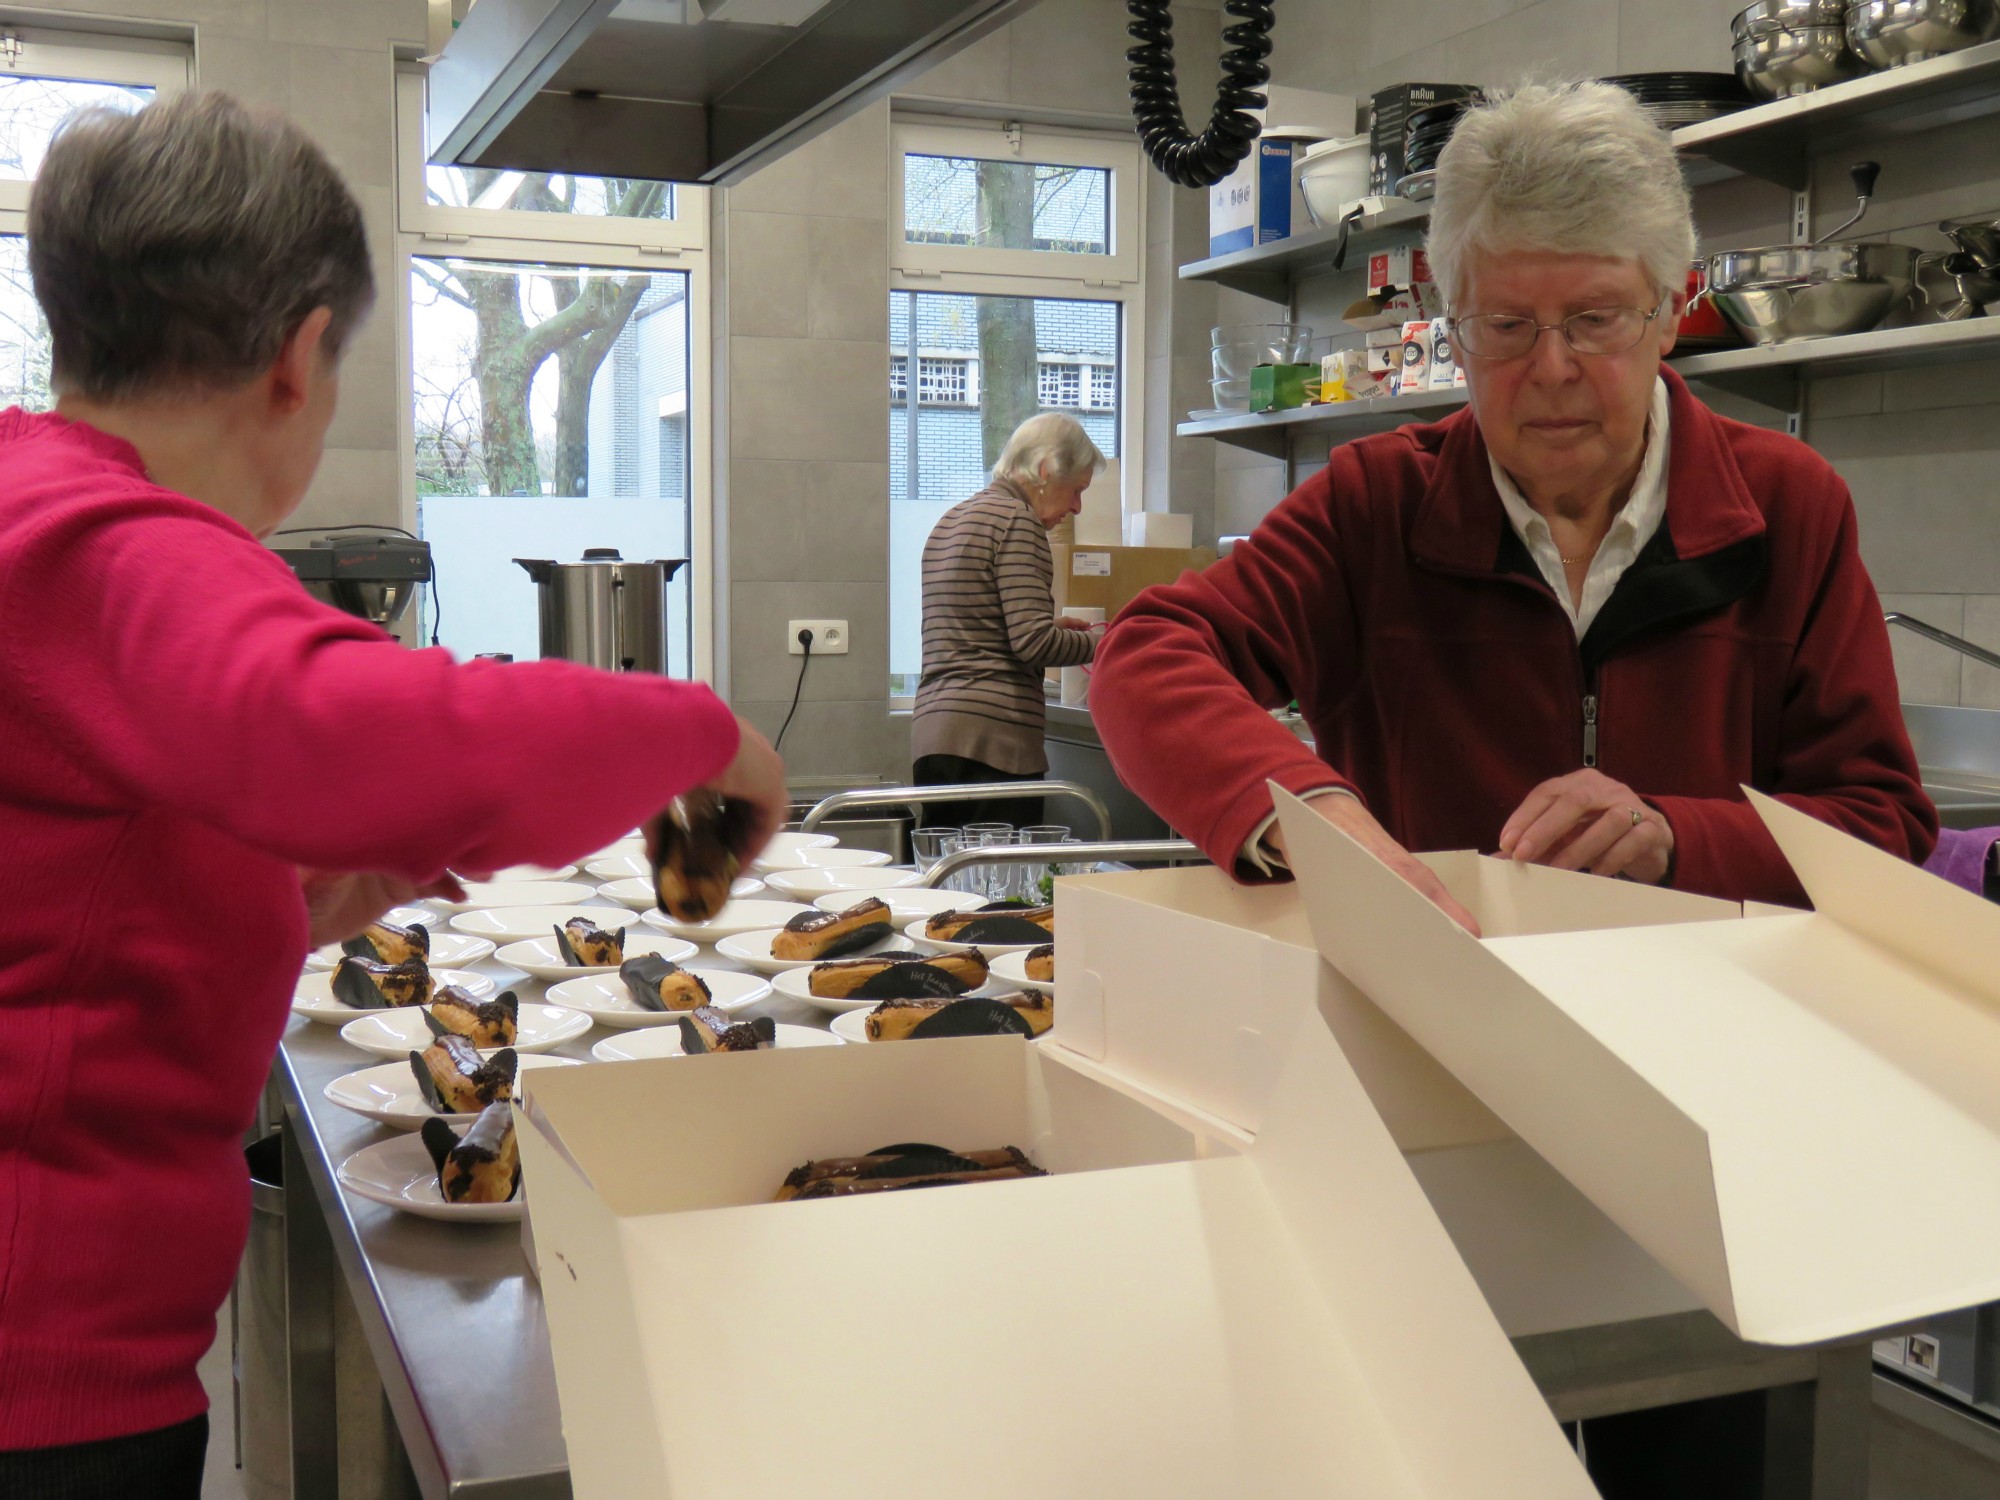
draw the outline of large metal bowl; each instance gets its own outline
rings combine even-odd
[[[1737,39],[1732,50],[1738,77],[1757,97],[1769,100],[1803,94],[1859,75],[1864,70],[1848,48],[1846,31],[1840,26],[1776,27]]]
[[[1841,27],[1844,23],[1844,13],[1848,0],[1757,0],[1732,19],[1732,38],[1736,40],[1780,30],[1814,27]]]
[[[1718,253],[1707,260],[1710,294],[1717,307],[1753,344],[1774,345],[1805,339],[1855,333],[1871,330],[1908,301],[1915,283],[1918,252],[1914,247],[1876,243],[1839,243],[1823,245],[1787,245]]]
[[[2000,7],[1995,0],[1852,0],[1846,11],[1845,28],[1850,47],[1871,69],[1888,69],[1955,52],[1992,38],[2000,26]]]
[[[2000,269],[2000,218],[1987,216],[1976,217],[1942,222],[1937,228],[1985,269]]]

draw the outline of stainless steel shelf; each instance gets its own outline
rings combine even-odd
[[[1312,230],[1267,244],[1180,266],[1180,279],[1211,281],[1273,301],[1288,302],[1291,288],[1302,277],[1330,270],[1340,242],[1339,228]],[[1348,235],[1345,266],[1359,266],[1359,258],[1382,246],[1407,242],[1428,223],[1429,211],[1427,204],[1389,198],[1381,212],[1363,217]]]
[[[1304,434],[1347,431],[1354,435],[1415,417],[1445,413],[1465,404],[1468,395],[1462,387],[1294,409],[1275,413],[1244,414],[1179,424],[1175,435],[1183,437],[1208,436],[1272,456],[1285,456],[1294,437]]]
[[[1919,132],[2000,111],[2000,40],[1919,63],[1874,74],[1792,98],[1779,100],[1674,131],[1673,142],[1680,151],[1798,191],[1806,186],[1811,156],[1841,146]]]

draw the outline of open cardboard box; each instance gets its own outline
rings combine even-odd
[[[1688,920],[1693,897],[1464,854],[1426,857],[1487,934],[1475,940],[1351,839],[1276,788],[1289,853],[1321,952],[1742,1338],[1779,1345],[1831,1340],[2000,1297],[2000,1053],[2000,909],[1776,801],[1749,794],[1814,902],[1815,912],[1743,918],[1734,906],[1709,902],[1716,920]]]
[[[1014,1037],[829,1048],[548,1070],[517,1115],[575,1491],[582,1500],[796,1500],[800,1497],[1188,1497],[1354,1494],[1377,1500],[1587,1500],[1594,1492],[1329,1034],[1318,1024],[1295,1024],[1247,1152],[1214,1151],[1163,1114]],[[769,1202],[791,1166],[912,1138],[968,1147],[1018,1144],[1055,1175],[1032,1180],[818,1202]]]
[[[1063,878],[1055,887],[1061,937],[1059,1023],[1042,1047],[1077,1069],[1142,1099],[1204,1138],[1247,1150],[1261,1128],[1272,1081],[1284,1065],[1302,1002],[1317,1009],[1510,1337],[1688,1311],[1701,1304],[1563,1178],[1518,1141],[1505,1124],[1319,954],[1298,885],[1239,886],[1213,866]],[[1734,909],[1693,896],[1645,903],[1635,888],[1599,881],[1606,903],[1590,914],[1613,927],[1650,917],[1702,920]],[[1555,921],[1552,908],[1520,919]]]

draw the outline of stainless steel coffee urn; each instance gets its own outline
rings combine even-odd
[[[575,661],[608,670],[667,672],[667,586],[687,559],[624,561],[616,548],[589,548],[575,564],[535,559],[514,559],[538,585],[540,656]]]

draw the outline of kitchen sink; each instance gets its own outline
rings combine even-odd
[[[1944,827],[1963,829],[2000,825],[2000,711],[1933,705],[1903,704],[1903,712],[1917,756],[1925,790],[1931,796]]]

